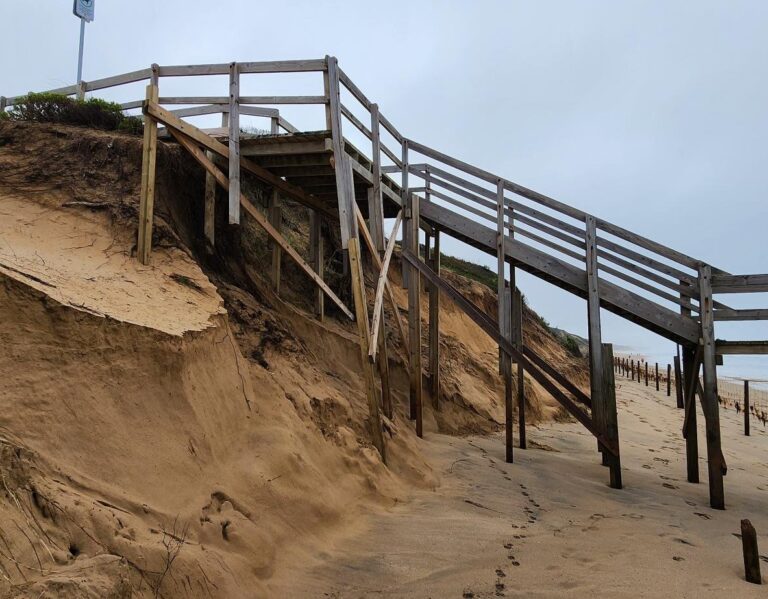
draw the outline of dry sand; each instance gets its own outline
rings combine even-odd
[[[514,465],[505,464],[502,437],[456,438],[431,434],[423,446],[443,480],[435,492],[417,492],[409,503],[371,515],[364,530],[319,554],[314,562],[273,586],[274,596],[348,598],[373,597],[764,597],[766,588],[744,582],[739,519],[749,517],[762,537],[762,555],[768,555],[768,435],[761,425],[748,438],[742,435],[741,420],[732,409],[722,414],[723,444],[730,471],[726,479],[727,511],[709,509],[707,485],[686,483],[684,449],[680,433],[682,414],[665,394],[620,378],[618,392],[625,489],[612,491],[607,485],[608,471],[600,466],[593,438],[577,424],[551,424],[530,430],[531,449],[516,451]],[[706,464],[702,446],[701,477],[706,481]]]

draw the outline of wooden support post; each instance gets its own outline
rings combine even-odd
[[[4,96],[0,96],[0,112],[4,112],[7,106],[7,98]]]
[[[208,252],[213,253],[215,246],[215,202],[217,190],[217,184],[214,178],[210,173],[206,172],[205,183],[204,208],[204,235],[206,242],[206,248]],[[209,160],[213,161],[214,155],[210,150],[205,153]]]
[[[370,106],[371,120],[372,164],[373,185],[368,191],[369,227],[375,247],[380,254],[385,251],[384,231],[383,199],[381,185],[381,154],[380,129],[378,105],[374,103]]]
[[[239,107],[239,70],[236,62],[231,62],[229,68],[229,179],[230,183],[229,190],[229,224],[240,224],[240,130]]]
[[[430,284],[429,289],[429,356],[430,390],[434,410],[440,410],[440,373],[439,358],[440,354],[439,341],[439,314],[440,294],[439,287]],[[435,228],[431,260],[429,264],[434,272],[440,275],[440,231]]]
[[[671,397],[671,380],[672,382],[671,366],[669,363],[667,366],[667,381],[666,379],[667,387],[667,392],[666,390],[667,397]]]
[[[707,265],[700,265],[699,272],[701,334],[702,342],[703,386],[702,407],[705,418],[709,481],[710,504],[713,509],[725,509],[723,478],[726,472],[725,462],[721,447],[716,365],[716,350],[714,332],[714,318],[712,301],[711,274],[711,267]]]
[[[693,347],[683,346],[682,351],[683,389],[685,414],[688,419],[688,427],[685,439],[686,445],[687,479],[689,483],[699,483],[698,452],[698,434],[695,401],[695,389],[697,385],[699,367],[695,357],[695,351]]]
[[[744,383],[744,436],[750,436],[750,399],[749,380],[745,380]]]
[[[616,454],[603,450],[604,464],[609,467],[611,488],[622,489],[622,480],[619,447],[619,435],[614,373],[609,367],[613,358],[613,344],[602,344],[603,365],[602,396],[603,415],[601,419],[605,429],[605,436],[615,444]]]
[[[505,247],[506,227],[504,193],[503,181],[499,179],[497,183],[497,222],[496,241],[497,263],[497,305],[498,323],[500,336],[512,343],[512,316],[511,312],[513,297],[513,290],[506,281],[506,258]],[[511,356],[499,346],[499,369],[504,381],[506,459],[507,463],[513,463],[514,411],[514,394]]]
[[[748,519],[741,519],[741,533],[745,574],[746,581],[755,584],[762,584],[762,579],[760,569],[760,558],[757,540],[757,535],[754,527]]]
[[[648,376],[648,364],[646,360],[645,365],[645,385],[647,388],[649,379]]]
[[[680,359],[679,355],[673,356],[674,367],[674,371],[676,394],[677,407],[680,409],[684,409],[683,388],[683,380]]]
[[[513,291],[512,297],[513,301],[512,310],[512,316],[513,342],[516,348],[522,353],[524,352],[523,339],[523,305],[521,292],[511,282],[510,287]],[[526,418],[525,409],[524,374],[524,365],[518,361],[517,364],[517,394],[519,433],[519,447],[527,450]],[[514,273],[514,266],[511,266],[511,273]],[[515,278],[511,275],[513,282]]]
[[[146,116],[144,128],[140,202],[137,252],[137,256],[140,262],[145,265],[149,265],[152,242],[152,234],[155,192],[155,187],[157,152],[157,123],[153,118]],[[146,87],[146,99],[151,102],[157,102],[159,94],[157,85],[151,84]]]
[[[386,464],[386,454],[383,436],[381,420],[373,370],[373,366],[368,359],[368,342],[369,338],[367,304],[366,303],[362,265],[360,254],[359,240],[355,237],[349,240],[348,249],[356,318],[360,343],[361,368],[363,372],[368,402],[372,440],[382,457],[382,461]]]
[[[659,362],[655,363],[655,383],[657,393],[660,389],[659,382],[659,367],[658,363]]]
[[[411,218],[410,207],[409,172],[408,140],[404,139],[402,143],[402,152],[401,159],[402,163],[401,184],[401,204],[403,209],[404,223],[406,218]],[[410,237],[411,227],[406,224],[403,228],[402,239],[402,247],[412,248]],[[409,277],[410,269],[406,261],[402,261],[402,285],[407,290]],[[418,255],[418,240],[417,242],[415,255]]]
[[[76,99],[79,101],[85,100],[86,88],[86,81],[81,81],[77,83]]]
[[[592,404],[592,415],[596,428],[605,435],[605,424],[602,420],[605,410],[602,396],[605,376],[602,350],[599,296],[596,223],[594,216],[586,215],[586,266],[588,317],[588,332],[590,368],[590,384]]]
[[[382,317],[379,322],[378,349],[378,357],[377,361],[381,383],[382,405],[385,416],[391,420],[394,416],[389,377],[389,367],[387,341],[384,318]]]
[[[324,276],[324,243],[322,233],[322,220],[319,214],[315,210],[310,210],[310,265],[321,280]],[[315,316],[322,322],[324,319],[324,292],[318,287],[315,292]]]
[[[270,122],[270,134],[275,135],[279,134],[279,117],[271,117]]]
[[[416,421],[416,435],[423,438],[422,404],[421,332],[420,290],[421,286],[419,270],[409,268],[408,295],[409,340],[410,386],[410,414]],[[409,249],[415,257],[419,257],[419,197],[415,194],[410,193],[406,186],[407,204],[407,219],[405,228],[408,232]],[[407,140],[404,140],[403,163],[407,164]]]
[[[271,244],[271,278],[276,295],[280,295],[281,277],[281,269],[282,255],[280,246],[273,241]],[[268,219],[273,228],[279,232],[282,230],[282,214],[279,202],[279,198],[277,190],[273,189],[268,201]]]
[[[327,88],[328,102],[326,116],[332,135],[334,169],[335,169],[342,247],[346,249],[350,238],[357,237],[357,224],[354,210],[355,206],[354,187],[351,167],[345,150],[342,129],[340,102],[340,86],[337,59],[334,57],[326,56],[327,70]]]

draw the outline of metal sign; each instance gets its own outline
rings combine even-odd
[[[73,10],[73,14],[87,22],[94,21],[95,0],[74,0]]]

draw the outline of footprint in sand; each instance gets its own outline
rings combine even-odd
[[[689,500],[685,500],[685,503],[690,506],[693,507],[697,506],[696,505],[696,503],[692,501]]]
[[[694,514],[705,520],[710,520],[711,518],[708,514],[704,513],[694,512]]]
[[[685,558],[684,558],[680,556],[673,556],[672,560],[680,562],[681,561],[685,561]]]
[[[498,577],[502,578],[506,577],[506,574],[501,568],[497,568],[495,572]]]
[[[669,483],[666,482],[661,485],[665,487],[665,488],[674,489],[678,489],[678,487]]]

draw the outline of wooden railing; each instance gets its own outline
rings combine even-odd
[[[768,291],[768,276],[734,276],[671,248],[403,136],[341,68],[333,56],[322,59],[165,66],[156,65],[128,73],[50,90],[54,93],[83,97],[87,93],[146,81],[159,85],[162,79],[184,77],[230,76],[227,96],[160,96],[158,104],[186,106],[169,111],[179,117],[222,114],[222,125],[228,129],[232,150],[238,146],[240,115],[269,118],[271,133],[298,133],[298,129],[283,117],[277,106],[314,104],[325,106],[325,123],[316,127],[334,131],[334,139],[343,139],[343,129],[350,125],[370,142],[369,157],[374,188],[369,198],[370,230],[377,250],[384,252],[382,186],[386,184],[389,198],[395,183],[386,175],[400,173],[402,199],[415,192],[425,201],[440,205],[497,230],[502,251],[507,238],[523,243],[587,272],[590,227],[594,228],[596,271],[601,278],[627,288],[658,305],[678,311],[682,318],[701,319],[701,267],[711,269],[713,293]],[[313,95],[250,96],[239,94],[241,77],[247,75],[322,72],[323,90]],[[713,302],[714,320],[768,319],[768,310],[735,310],[719,302]],[[126,101],[121,104],[125,110],[141,108],[144,98]],[[0,109],[15,105],[22,96],[0,98]],[[354,232],[353,214],[343,215]],[[421,183],[412,186],[408,177],[414,177]]]

